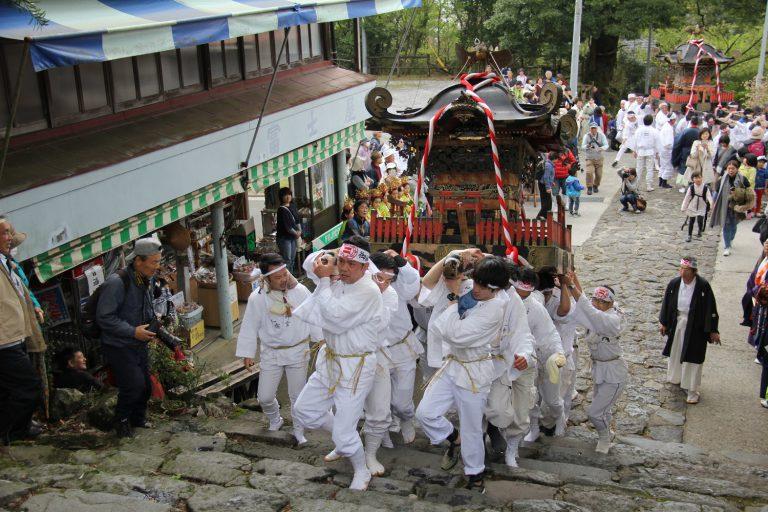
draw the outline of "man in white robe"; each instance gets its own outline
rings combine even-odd
[[[357,430],[357,423],[362,414],[364,402],[372,386],[377,365],[376,352],[386,316],[381,292],[369,273],[370,245],[363,237],[353,236],[340,247],[336,258],[322,252],[312,254],[304,264],[311,265],[311,277],[317,278],[317,287],[311,296],[295,311],[295,315],[314,325],[322,327],[325,343],[318,352],[316,368],[301,393],[294,408],[294,421],[303,428],[324,429],[331,433],[336,448],[325,457],[328,462],[346,456],[353,466],[354,474],[350,489],[366,490],[372,476],[366,465],[363,445]],[[331,277],[338,273],[338,280],[332,283]]]
[[[474,269],[472,290],[459,297],[461,282],[458,278],[447,279],[449,306],[434,320],[432,328],[437,332],[444,345],[444,364],[430,382],[417,409],[416,415],[424,431],[434,446],[449,441],[449,447],[444,456],[442,467],[446,471],[454,467],[458,460],[459,446],[464,466],[464,472],[468,477],[468,488],[482,488],[484,484],[485,456],[483,429],[483,414],[485,410],[487,397],[495,371],[491,346],[492,342],[499,336],[503,321],[504,301],[497,296],[500,290],[507,282],[505,265],[502,259],[497,257],[485,257],[476,264]],[[454,427],[445,415],[451,407],[456,407],[459,418],[459,431]]]
[[[674,188],[667,182],[671,179],[675,178],[676,171],[672,162],[672,154],[675,137],[675,130],[676,114],[671,112],[666,123],[662,127],[659,134],[659,160],[660,164],[659,179],[659,184],[660,188]]]
[[[496,373],[488,397],[486,409],[486,417],[489,425],[488,432],[493,442],[493,429],[501,429],[503,433],[505,462],[509,467],[517,467],[518,448],[523,436],[528,432],[530,424],[530,410],[533,408],[536,396],[535,385],[536,372],[535,341],[528,325],[525,307],[519,295],[513,290],[499,291],[499,297],[505,300],[504,320],[498,347],[492,344]],[[508,270],[511,263],[507,263]]]
[[[578,352],[575,341],[578,324],[575,319],[575,304],[567,288],[558,278],[554,267],[544,267],[539,272],[539,288],[544,296],[544,305],[553,321],[556,329],[560,336],[566,361],[566,365],[561,369],[560,377],[560,393],[563,403],[563,413],[557,423],[555,435],[564,435],[573,401],[577,394],[575,387],[577,374]]]
[[[617,167],[620,159],[626,151],[635,152],[635,133],[638,127],[636,111],[629,107],[623,123],[622,134],[622,140],[620,148],[616,155],[612,164],[613,167]]]
[[[322,337],[321,329],[310,325],[291,313],[310,296],[310,292],[291,275],[280,254],[263,254],[260,264],[262,285],[250,294],[237,341],[236,356],[243,358],[245,367],[252,370],[256,353],[259,348],[259,376],[257,396],[263,411],[268,418],[270,431],[278,431],[283,424],[276,392],[283,375],[287,378],[288,393],[292,410],[306,382],[310,338],[319,341]],[[294,425],[294,434],[301,442],[305,442],[302,429]]]
[[[529,326],[534,338],[538,370],[536,380],[537,398],[531,411],[530,429],[524,440],[529,443],[537,440],[542,431],[549,437],[555,434],[557,424],[563,413],[563,402],[560,396],[560,370],[567,362],[560,337],[549,314],[543,304],[543,294],[534,292],[538,283],[538,276],[533,270],[525,269],[520,271],[513,278],[512,285],[522,300],[525,307]]]
[[[591,301],[585,297],[577,277],[573,272],[569,272],[566,278],[569,288],[576,301],[577,319],[588,328],[586,339],[592,361],[593,397],[588,412],[589,419],[598,434],[598,442],[595,449],[598,453],[608,453],[613,435],[610,428],[613,408],[623,392],[628,376],[627,366],[622,357],[623,352],[619,340],[623,328],[622,315],[616,306],[613,289],[603,286],[597,287],[593,293]]]

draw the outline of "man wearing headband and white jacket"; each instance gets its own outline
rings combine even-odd
[[[365,422],[363,428],[365,435],[364,447],[366,464],[372,476],[380,476],[384,474],[385,468],[376,458],[377,452],[389,430],[392,420],[391,409],[393,388],[390,372],[394,364],[389,349],[397,340],[393,341],[392,330],[393,323],[397,323],[397,316],[399,303],[397,293],[390,284],[397,278],[397,268],[393,258],[389,255],[382,253],[373,253],[371,257],[371,264],[376,266],[378,272],[373,275],[373,279],[381,291],[385,312],[386,320],[379,334],[377,357],[377,365],[372,386],[364,403]]]
[[[585,341],[589,346],[592,363],[593,395],[592,402],[587,412],[590,421],[597,431],[599,439],[595,449],[599,453],[608,453],[611,445],[612,435],[610,428],[613,408],[623,391],[628,377],[627,365],[622,357],[623,351],[619,341],[623,326],[622,315],[616,306],[613,289],[605,286],[599,286],[594,290],[591,301],[586,298],[576,275],[571,271],[563,278],[576,301],[577,320],[588,329]]]
[[[433,265],[422,280],[422,286],[419,298],[419,304],[424,308],[431,308],[427,330],[427,346],[426,353],[427,365],[433,373],[443,366],[443,339],[434,326],[437,318],[451,305],[451,301],[447,298],[452,291],[449,287],[449,282],[456,280],[459,288],[455,295],[462,296],[470,291],[473,285],[472,281],[460,274],[461,268],[471,268],[474,262],[482,258],[484,254],[477,248],[453,251],[444,258]]]
[[[237,342],[236,357],[243,357],[245,367],[252,371],[255,355],[260,341],[259,376],[257,396],[263,411],[269,420],[269,431],[279,430],[283,423],[276,395],[277,389],[284,373],[287,379],[288,392],[292,410],[306,382],[310,336],[317,341],[323,339],[320,327],[313,327],[291,313],[310,296],[310,291],[290,274],[282,257],[275,253],[263,254],[259,264],[262,285],[250,294]],[[301,427],[295,426],[293,431],[300,443],[305,441]]]
[[[503,323],[504,301],[498,297],[499,290],[507,284],[507,275],[504,262],[501,258],[490,256],[482,259],[474,266],[472,290],[459,297],[461,282],[458,278],[447,279],[449,307],[433,320],[431,329],[435,330],[445,345],[444,364],[431,380],[417,409],[416,415],[424,431],[434,446],[448,440],[449,447],[443,458],[442,469],[451,470],[458,461],[459,445],[464,466],[464,472],[468,477],[468,488],[484,488],[485,451],[483,428],[483,416],[486,406],[486,400],[495,372],[491,344],[499,335]],[[452,406],[456,408],[459,416],[459,430],[444,416]]]
[[[386,333],[389,348],[388,352],[391,382],[391,407],[393,417],[399,424],[404,443],[409,444],[413,442],[416,434],[413,422],[415,407],[413,400],[417,359],[424,353],[424,348],[414,334],[408,304],[418,296],[421,285],[420,273],[404,258],[395,251],[390,249],[377,258],[375,262],[379,268],[379,280],[390,278],[390,288],[396,292],[398,301],[396,310],[391,314]],[[384,436],[382,445],[388,448],[394,447],[387,432]]]
[[[573,400],[577,394],[575,388],[577,372],[578,350],[575,345],[576,331],[577,327],[575,305],[566,285],[558,278],[556,269],[552,267],[543,267],[538,271],[539,281],[539,289],[544,297],[544,305],[553,321],[556,329],[561,339],[563,350],[567,360],[566,365],[561,369],[560,380],[560,394],[563,401],[563,413],[557,423],[555,435],[564,435],[571,409]]]
[[[538,275],[531,269],[516,269],[512,277],[512,285],[522,300],[526,310],[529,327],[534,337],[538,371],[536,381],[537,396],[530,414],[530,429],[525,438],[525,442],[535,442],[542,431],[548,436],[554,436],[558,421],[563,413],[563,403],[560,393],[560,370],[567,362],[560,337],[549,314],[540,299],[541,295],[533,293],[538,283]]]
[[[330,432],[336,448],[326,456],[326,462],[347,456],[353,466],[354,474],[350,488],[356,490],[366,490],[372,476],[366,465],[363,445],[357,430],[357,423],[362,415],[364,402],[372,386],[377,364],[376,352],[380,333],[385,326],[386,318],[381,291],[369,274],[370,244],[362,237],[352,236],[340,247],[336,256],[320,251],[309,255],[304,264],[310,278],[317,282],[317,287],[313,293],[293,314],[313,325],[322,326],[325,343],[318,352],[316,368],[299,396],[293,411],[294,423],[303,428],[316,429],[321,428]],[[332,282],[331,277],[338,274],[339,280]],[[335,416],[330,410],[335,407]]]
[[[497,378],[492,383],[487,402],[486,413],[489,435],[494,442],[494,429],[504,430],[505,452],[505,463],[511,467],[517,467],[518,448],[523,436],[528,432],[530,424],[530,412],[536,399],[535,384],[536,372],[535,341],[528,324],[526,310],[521,298],[515,291],[508,289],[499,292],[499,297],[506,301],[500,340],[498,346],[492,345]],[[505,263],[510,277],[515,270],[512,261],[507,259]],[[508,287],[513,283],[508,279]]]

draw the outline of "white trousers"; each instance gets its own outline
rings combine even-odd
[[[275,396],[284,372],[287,379],[288,392],[292,413],[296,402],[307,380],[307,360],[291,365],[282,365],[266,362],[260,362],[257,396],[262,410],[271,422],[276,422],[280,416],[280,406]]]
[[[655,160],[653,156],[637,156],[636,161],[636,168],[637,176],[640,177],[642,176],[644,171],[646,172],[646,183],[648,186],[652,186],[654,182]]]
[[[593,398],[587,412],[589,420],[598,432],[598,433],[607,431],[610,427],[612,416],[612,409],[620,397],[626,383],[608,383],[594,384],[593,389]]]
[[[416,361],[411,361],[406,364],[395,365],[390,369],[391,387],[391,404],[392,414],[396,416],[403,421],[407,421],[413,419],[415,412],[415,406],[413,401],[415,381],[416,365]]]
[[[392,422],[390,404],[391,406],[392,388],[390,375],[388,370],[377,365],[372,385],[364,404],[365,420],[363,430],[366,435],[371,435],[380,437],[384,436]]]
[[[672,149],[663,149],[660,153],[660,170],[659,177],[666,180],[669,180],[675,177],[676,172],[673,165],[671,161],[672,155]]]
[[[614,161],[618,162],[621,158],[625,152],[630,151],[631,153],[632,149],[629,146],[627,142],[626,141],[621,143],[620,147],[615,157]]]
[[[678,312],[677,323],[675,334],[671,348],[668,363],[667,381],[674,384],[680,385],[681,388],[690,392],[699,392],[701,382],[703,365],[694,363],[681,362],[682,351],[684,342],[684,338],[687,325],[688,311],[684,312]]]
[[[535,387],[536,369],[531,368],[521,373],[510,385],[503,384],[502,379],[498,379],[493,382],[487,399],[486,414],[487,421],[500,429],[505,429],[505,434],[509,437],[524,435],[528,432],[530,425],[530,412],[536,400],[536,391]]]
[[[561,417],[563,413],[563,401],[560,395],[560,384],[553,384],[549,379],[548,372],[545,365],[541,365],[537,370],[536,383],[537,396],[533,406],[530,412],[531,422],[536,421],[541,425],[548,428],[552,428]]]
[[[350,457],[363,447],[357,429],[357,424],[362,414],[365,400],[373,384],[374,378],[374,372],[363,371],[358,382],[356,391],[346,387],[336,386],[332,394],[321,375],[316,370],[310,377],[299,396],[293,410],[294,424],[307,429],[316,429],[323,428],[331,432],[336,451],[340,456]],[[335,408],[335,416],[331,411],[331,407]]]
[[[441,444],[454,430],[453,426],[444,415],[452,406],[456,407],[459,417],[459,431],[461,438],[461,453],[465,475],[472,475],[481,473],[484,469],[485,450],[484,443],[483,416],[486,406],[488,391],[473,392],[458,386],[447,376],[443,373],[429,385],[416,411],[416,417],[433,445]]]

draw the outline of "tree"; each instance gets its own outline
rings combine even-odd
[[[1,0],[5,3],[20,10],[30,14],[34,23],[42,26],[47,24],[48,22],[45,11],[37,5],[34,0]]]

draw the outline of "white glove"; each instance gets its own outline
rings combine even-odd
[[[564,355],[560,353],[555,353],[548,358],[546,362],[546,367],[549,375],[549,379],[552,384],[556,384],[559,382],[560,374],[560,370],[566,363],[566,359]]]

